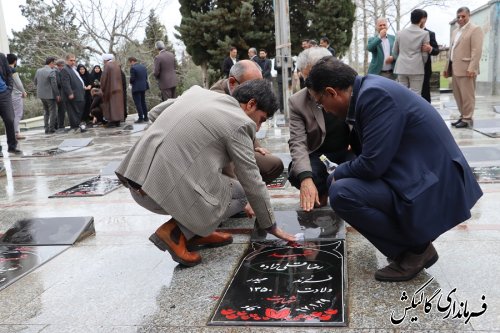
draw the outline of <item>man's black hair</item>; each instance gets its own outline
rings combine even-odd
[[[14,64],[14,62],[18,60],[18,58],[16,54],[9,53],[6,57],[7,57],[8,64],[10,65]]]
[[[355,79],[358,74],[354,69],[332,56],[326,56],[317,62],[312,68],[305,82],[307,88],[317,92],[322,92],[327,87],[338,88],[336,89],[345,90],[354,84]]]
[[[416,9],[411,12],[411,23],[414,24],[419,24],[422,18],[427,17],[427,13],[424,10],[420,9]]]
[[[253,80],[246,81],[240,85],[233,91],[232,96],[240,103],[248,103],[251,99],[255,99],[258,109],[265,112],[268,119],[272,118],[272,117],[278,108],[278,102],[271,85],[267,80],[261,79]]]
[[[54,57],[47,57],[45,63],[45,65],[48,65],[56,61],[56,58]]]

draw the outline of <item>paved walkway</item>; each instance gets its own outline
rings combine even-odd
[[[354,230],[348,226],[347,240],[348,289],[347,294],[348,327],[335,329],[307,328],[207,327],[207,322],[249,241],[248,234],[237,234],[232,245],[202,252],[203,262],[194,268],[184,269],[177,267],[168,254],[158,251],[148,240],[149,235],[164,222],[164,217],[155,215],[137,205],[123,187],[101,197],[48,199],[48,196],[99,174],[99,170],[112,161],[119,160],[142,133],[129,134],[112,129],[92,129],[83,134],[71,133],[47,136],[40,130],[26,132],[27,139],[21,142],[21,149],[30,156],[34,151],[56,147],[63,139],[93,137],[93,145],[52,157],[23,157],[6,155],[1,162],[5,165],[6,175],[0,178],[0,232],[4,232],[18,219],[34,217],[91,216],[95,218],[96,235],[76,244],[46,264],[0,292],[0,332],[218,332],[330,332],[336,330],[344,332],[500,332],[500,290],[498,286],[500,273],[500,187],[499,183],[481,183],[485,195],[474,208],[470,220],[445,234],[434,243],[440,256],[438,263],[408,283],[380,283],[373,279],[373,272],[386,264],[385,258]],[[460,147],[500,147],[500,139],[491,138],[469,129],[450,128]],[[288,150],[288,128],[268,126],[262,145],[285,157]],[[275,210],[298,210],[298,192],[287,184],[287,188],[270,191]],[[492,106],[500,104],[500,98],[478,96],[476,119],[499,119],[500,115],[493,112]],[[249,219],[234,219],[223,223],[225,228],[244,231],[253,227]],[[466,303],[468,312],[478,314],[487,303],[486,313],[472,318],[452,318]],[[424,310],[424,303],[410,307],[414,295],[416,304],[422,293],[428,298],[437,293],[427,314]],[[434,96],[433,104],[439,107],[453,100],[450,94]],[[406,317],[400,325],[391,324],[391,314],[398,318],[404,315],[407,306]],[[448,310],[439,311],[436,302],[441,295],[441,307],[451,304],[450,313],[446,318]],[[444,110],[446,122],[459,116],[456,110],[451,110],[451,115]],[[417,290],[432,278],[431,282],[421,292]]]

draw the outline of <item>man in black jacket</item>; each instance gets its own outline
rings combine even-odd
[[[432,66],[431,55],[438,55],[440,51],[435,36],[435,32],[431,31],[426,28],[424,30],[428,31],[430,39],[430,45],[428,44],[422,46],[422,51],[429,53],[429,56],[425,65],[424,70],[425,70],[424,75],[424,79],[421,94],[421,96],[425,99],[430,103],[431,102],[430,89],[430,79],[432,72]],[[427,18],[427,14],[424,10],[425,14],[425,19],[423,22],[422,27],[425,27],[425,25]]]

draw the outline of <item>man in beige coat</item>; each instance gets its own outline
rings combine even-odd
[[[253,140],[258,126],[275,113],[278,103],[267,80],[253,80],[240,85],[231,96],[210,91],[195,86],[187,91],[172,105],[163,112],[128,153],[116,172],[121,181],[128,187],[135,201],[145,208],[160,214],[171,215],[172,219],[161,226],[149,239],[161,250],[168,250],[175,261],[187,266],[194,266],[201,262],[201,255],[191,249],[207,246],[211,247],[229,244],[233,241],[229,234],[214,231],[222,220],[243,209],[248,201],[256,215],[259,227],[280,238],[291,241],[296,238],[277,228],[267,189],[259,173],[253,153]],[[225,176],[221,171],[229,162],[233,162],[238,180]]]
[[[452,86],[454,97],[461,115],[459,120],[451,124],[458,128],[465,128],[472,125],[472,121],[475,105],[475,97],[476,79],[479,72],[479,62],[482,54],[483,32],[481,28],[470,21],[470,10],[466,7],[462,7],[457,10],[457,23],[459,28],[454,30],[451,37],[450,56],[443,75],[445,78],[452,77]]]

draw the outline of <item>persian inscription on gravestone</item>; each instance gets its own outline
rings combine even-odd
[[[337,217],[333,211],[325,209],[316,209],[311,212],[297,211],[275,211],[278,226],[290,233],[298,236],[299,241],[287,243],[264,231],[254,230],[251,237],[251,244],[215,311],[208,325],[226,325],[305,326],[346,326],[345,275],[345,228],[344,221]]]

